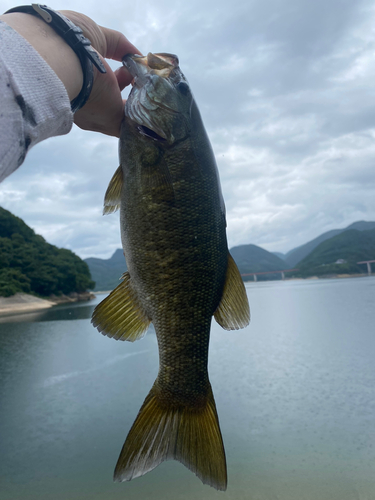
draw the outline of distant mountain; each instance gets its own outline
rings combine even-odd
[[[345,230],[348,230],[355,229],[359,231],[363,231],[368,230],[375,229],[375,222],[369,221],[358,221],[354,223],[353,223],[346,228]]]
[[[299,272],[302,276],[306,276],[330,274],[344,274],[361,273],[366,272],[366,266],[356,264],[360,261],[375,260],[375,229],[365,230],[349,229],[321,243],[306,257],[298,263]]]
[[[358,221],[343,229],[332,230],[325,233],[305,244],[290,251],[285,255],[278,252],[271,253],[258,246],[251,244],[233,247],[230,252],[236,262],[241,274],[248,274],[260,272],[281,271],[302,265],[304,274],[310,275],[306,268],[313,269],[324,264],[331,264],[339,259],[347,260],[350,264],[345,271],[343,264],[335,270],[329,271],[328,268],[323,270],[325,274],[332,273],[361,272],[365,271],[356,265],[353,260],[357,261],[371,258],[366,254],[371,253],[371,248],[368,244],[368,239],[361,239],[359,235],[363,232],[368,233],[375,228],[375,222]],[[85,261],[89,267],[93,279],[96,283],[95,291],[113,290],[119,283],[120,276],[127,270],[126,262],[121,249],[117,249],[110,259],[87,258]],[[280,279],[280,274],[259,275],[257,279]],[[324,254],[312,254],[313,261],[303,260],[317,248]],[[341,239],[333,240],[338,236],[348,232],[352,234]],[[332,242],[326,247],[318,247],[325,242]],[[355,256],[350,260],[349,256],[352,249]],[[324,253],[328,247],[328,256]],[[338,252],[332,250],[336,248]]]
[[[250,244],[233,247],[230,251],[242,275],[253,272],[276,271],[285,269],[285,262],[273,254],[255,245]],[[110,259],[88,258],[85,261],[89,267],[92,276],[96,283],[95,291],[105,291],[114,289],[119,284],[119,280],[121,276],[127,269],[126,263],[122,249],[117,249]],[[281,275],[275,275],[271,274],[260,278],[261,279],[279,279]]]
[[[285,263],[285,254],[280,252],[271,252],[275,255],[284,261],[284,265]]]
[[[10,212],[0,207],[0,296],[11,296],[17,293],[31,293],[46,297],[53,295],[67,295],[73,293],[81,293],[94,287],[87,264],[70,250],[58,248],[46,242],[43,237],[37,234],[19,218],[15,216]]]
[[[241,274],[246,274],[259,272],[278,271],[285,269],[285,263],[282,259],[258,246],[251,244],[247,245],[243,245],[231,248],[230,252],[238,267]],[[263,279],[277,279],[281,276],[273,275],[263,275]],[[261,279],[262,277],[257,277]]]
[[[121,276],[127,269],[126,261],[125,260],[122,249],[117,249],[114,253],[111,258],[107,259],[91,258],[84,259],[89,268],[94,281],[96,282],[95,291],[108,291],[113,289],[119,285],[119,280]]]
[[[359,221],[352,224],[345,228],[332,230],[322,234],[316,238],[312,240],[301,246],[295,248],[286,253],[284,259],[290,268],[296,267],[297,264],[308,255],[321,243],[345,231],[354,229],[359,231],[370,230],[375,228],[375,222]]]

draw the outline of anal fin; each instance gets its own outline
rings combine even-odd
[[[244,328],[250,323],[250,310],[245,287],[239,271],[235,262],[228,251],[228,264],[225,283],[222,298],[220,303],[214,314],[214,317],[218,324],[227,330],[232,330]]]
[[[143,337],[147,330],[150,323],[150,320],[139,301],[137,295],[133,289],[130,276],[127,271],[122,277],[123,281],[100,303],[96,307],[93,313],[91,322],[102,334],[117,340],[127,340],[132,342]]]

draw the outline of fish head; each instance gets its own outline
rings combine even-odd
[[[146,56],[128,55],[123,58],[123,63],[133,77],[133,86],[126,103],[124,115],[134,122],[140,134],[156,141],[163,142],[170,145],[187,137],[190,130],[190,115],[193,98],[188,82],[179,67],[178,57],[172,54],[162,53],[154,54],[150,53]]]

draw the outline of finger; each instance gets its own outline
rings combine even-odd
[[[106,74],[101,74],[95,67],[94,72],[94,81],[99,77],[103,79],[114,72],[118,85],[120,91],[124,90],[124,88],[131,84],[134,78],[124,66],[122,66],[113,71],[106,60],[99,54],[100,60],[101,58],[102,63],[106,69]]]
[[[121,91],[132,82],[133,78],[133,77],[128,71],[125,67],[120,67],[114,71],[116,77],[118,82],[119,87]]]
[[[100,28],[104,35],[107,43],[106,54],[104,54],[104,57],[115,60],[121,61],[124,56],[129,53],[142,55],[141,53],[121,32],[100,26]]]

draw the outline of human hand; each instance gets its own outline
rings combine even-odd
[[[81,129],[96,131],[109,135],[119,137],[120,133],[120,127],[124,114],[124,101],[121,95],[121,91],[132,82],[132,77],[125,67],[121,67],[113,72],[109,65],[104,58],[121,61],[124,55],[131,53],[140,54],[139,50],[127,40],[123,34],[117,31],[97,25],[93,20],[83,14],[72,11],[59,11],[82,29],[84,36],[90,40],[92,45],[100,55],[107,72],[103,75],[94,66],[94,84],[88,101],[74,116],[74,121]]]

